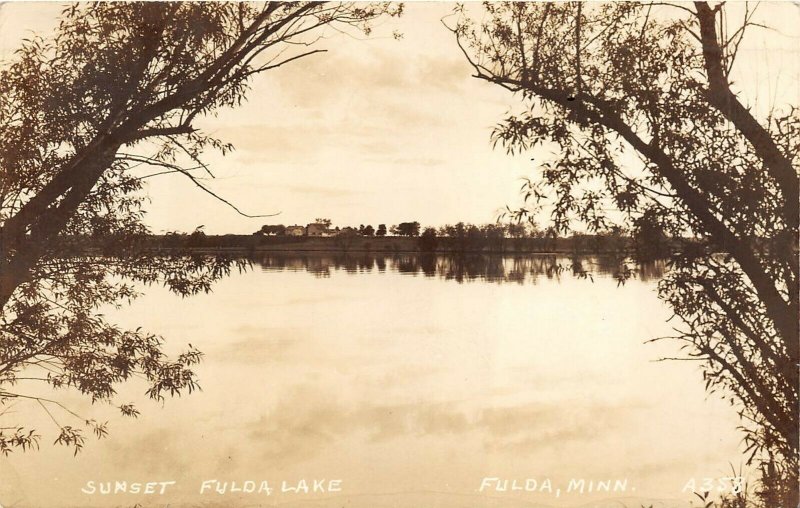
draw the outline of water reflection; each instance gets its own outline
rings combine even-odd
[[[413,276],[436,277],[461,283],[477,280],[499,283],[534,283],[541,277],[552,279],[567,275],[577,275],[589,278],[615,277],[619,272],[623,260],[633,271],[633,276],[645,282],[661,279],[666,268],[666,261],[660,260],[644,263],[636,263],[611,256],[584,256],[576,257],[549,255],[503,256],[479,255],[393,254],[317,252],[270,252],[251,257],[252,261],[264,271],[306,271],[318,277],[330,277],[333,272],[362,273],[390,271]]]
[[[424,256],[400,253],[263,253],[252,260],[254,269],[234,273],[214,286],[213,292],[186,299],[153,285],[129,307],[110,311],[109,318],[123,328],[153,330],[165,335],[170,351],[182,351],[189,341],[206,355],[197,370],[203,391],[161,404],[144,396],[146,386],[134,382],[120,389],[120,400],[134,402],[143,414],[135,420],[111,416],[109,438],[88,444],[76,459],[62,447],[44,446],[38,452],[0,459],[0,499],[2,505],[107,507],[162,504],[172,506],[347,506],[351,508],[492,508],[572,506],[599,507],[610,494],[602,492],[555,497],[547,493],[478,494],[481,478],[551,478],[555,487],[568,485],[571,478],[630,478],[627,506],[687,507],[690,494],[681,491],[689,477],[701,477],[737,461],[740,439],[736,409],[707,395],[693,362],[653,362],[656,358],[675,355],[676,345],[668,341],[643,344],[646,340],[671,333],[670,310],[658,299],[653,279],[662,275],[664,263],[636,266],[636,278],[621,288],[613,278],[618,264],[614,258],[554,256]],[[295,482],[302,478],[341,478],[345,489],[336,500],[319,493],[302,498],[277,492],[269,499],[251,494],[202,495],[199,488],[205,480]],[[177,481],[174,488],[159,498],[90,496],[80,491],[87,481]],[[105,410],[64,391],[63,401],[86,417],[109,418]],[[37,428],[51,429],[47,413],[28,407]],[[591,275],[595,283],[577,279],[572,273]],[[671,504],[652,502],[651,498],[677,499]]]

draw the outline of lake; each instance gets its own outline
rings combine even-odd
[[[656,506],[688,506],[690,494],[681,491],[690,479],[730,475],[730,464],[741,464],[736,409],[705,393],[698,363],[655,360],[680,354],[675,341],[645,342],[672,333],[669,311],[655,293],[663,264],[642,265],[636,277],[619,286],[608,259],[585,257],[578,260],[587,277],[573,276],[573,259],[551,256],[446,258],[441,256],[289,253],[256,256],[250,269],[220,281],[211,293],[183,299],[155,286],[124,310],[110,312],[112,321],[164,335],[169,352],[178,352],[190,342],[206,354],[197,371],[203,391],[159,404],[145,399],[142,383],[123,387],[119,402],[135,402],[142,415],[133,421],[64,393],[58,395],[84,416],[109,421],[110,436],[99,441],[90,438],[76,458],[68,448],[50,446],[56,431],[39,409],[18,406],[12,409],[37,421],[43,438],[40,452],[12,455],[0,462],[0,503],[4,506],[52,506],[56,498],[65,506],[183,506],[512,507],[559,506],[638,506],[638,498],[661,499]],[[140,493],[100,494],[101,482],[125,482],[124,491],[141,482]],[[163,494],[143,494],[147,482],[163,482]],[[625,489],[608,492],[599,487],[607,481]],[[272,493],[257,492],[266,480]]]

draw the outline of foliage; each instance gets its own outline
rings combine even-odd
[[[460,222],[454,225],[447,224],[439,228],[437,234],[443,240],[439,244],[446,249],[457,252],[478,252],[482,251],[499,252],[505,252],[508,243],[513,243],[514,249],[518,251],[547,250],[547,246],[542,242],[532,240],[540,237],[539,231],[530,223],[526,224],[514,222],[507,224],[489,224],[477,225]],[[514,242],[505,242],[509,238],[513,238]]]
[[[419,247],[421,251],[426,252],[435,252],[438,245],[438,239],[436,230],[433,228],[425,228],[420,237],[419,238]]]
[[[281,236],[286,233],[286,226],[281,224],[276,225],[263,225],[260,229],[256,234],[269,235],[274,235]]]
[[[139,329],[125,331],[106,321],[101,310],[122,305],[137,296],[140,285],[161,284],[183,297],[210,290],[212,282],[245,264],[220,256],[200,256],[174,249],[160,251],[146,241],[147,229],[143,224],[143,179],[176,172],[204,191],[240,210],[207,188],[196,175],[201,171],[213,176],[199,158],[205,149],[228,151],[233,147],[194,128],[194,120],[243,103],[252,76],[322,51],[314,48],[326,29],[370,31],[370,22],[382,15],[399,15],[403,7],[378,4],[320,3],[134,2],[77,4],[64,9],[58,29],[52,38],[31,37],[0,70],[0,317],[0,404],[24,400],[36,401],[59,428],[56,442],[79,450],[84,443],[81,426],[104,436],[105,426],[81,418],[56,401],[31,395],[35,383],[76,390],[97,402],[116,404],[123,415],[135,416],[137,411],[131,404],[114,402],[117,384],[138,376],[149,382],[148,396],[157,400],[195,390],[198,386],[192,368],[202,356],[193,346],[172,360],[162,352],[163,339]],[[40,433],[21,424],[5,423],[14,415],[1,410],[0,451],[36,448]],[[158,172],[139,178],[132,173],[138,165],[156,167]],[[201,227],[189,236],[189,243],[201,243],[205,236]],[[78,426],[62,423],[53,410],[78,420]]]
[[[356,229],[349,227],[344,227],[335,235],[334,240],[336,246],[342,251],[347,252],[351,248],[359,234]]]
[[[683,343],[689,359],[702,361],[708,389],[719,389],[740,408],[750,459],[782,463],[783,479],[761,478],[785,484],[795,493],[786,505],[797,506],[798,436],[798,264],[796,247],[798,236],[798,164],[800,121],[796,104],[760,117],[741,102],[728,79],[741,41],[753,24],[750,10],[741,25],[728,30],[723,4],[713,7],[704,2],[674,6],[631,2],[597,3],[487,3],[478,15],[459,5],[452,31],[477,77],[513,92],[522,107],[497,125],[491,140],[512,153],[540,148],[554,155],[536,162],[539,175],[522,186],[526,205],[511,214],[522,220],[550,207],[553,228],[563,232],[580,222],[591,232],[604,232],[614,225],[638,235],[640,247],[671,237],[679,250],[671,256],[671,272],[660,284],[660,296],[670,304],[681,324],[677,338]]]
[[[390,232],[394,235],[401,236],[419,236],[420,232],[420,223],[415,221],[413,222],[404,222],[392,227]]]

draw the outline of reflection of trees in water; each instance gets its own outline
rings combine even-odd
[[[549,255],[502,256],[472,254],[462,255],[361,253],[311,252],[271,252],[252,257],[253,262],[265,271],[306,271],[318,277],[329,277],[334,270],[349,273],[385,272],[389,271],[407,275],[437,277],[462,283],[477,280],[493,282],[534,283],[540,277],[551,279],[567,274],[585,277],[612,277],[616,275],[623,260],[612,256],[583,256],[573,257]],[[634,276],[644,281],[657,280],[663,276],[665,268],[664,260],[635,264]]]
[[[305,271],[320,277],[329,277],[333,271],[344,271],[348,273],[357,273],[370,272],[376,268],[381,272],[386,271],[386,258],[366,253],[362,254],[358,253],[353,254],[337,253],[269,253],[261,255],[253,255],[250,259],[264,271]]]

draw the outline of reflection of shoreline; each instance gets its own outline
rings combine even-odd
[[[334,272],[361,273],[390,271],[413,276],[436,277],[461,283],[473,280],[497,282],[535,283],[540,276],[552,279],[565,275],[589,273],[592,277],[607,278],[614,277],[620,265],[620,259],[613,256],[566,256],[562,254],[534,254],[513,256],[470,254],[459,255],[404,253],[381,254],[364,252],[339,253],[335,252],[269,252],[252,254],[247,258],[264,271],[305,271],[320,277],[328,277]],[[644,282],[660,279],[665,272],[665,260],[635,264],[635,276]]]
[[[717,447],[702,448],[736,423],[705,413],[705,395],[686,362],[669,366],[648,362],[661,354],[661,346],[639,346],[642,340],[670,331],[652,285],[636,283],[616,291],[614,280],[599,280],[598,259],[582,258],[584,268],[594,270],[596,285],[565,272],[560,279],[540,277],[534,284],[502,284],[480,280],[461,285],[439,277],[435,267],[460,266],[480,278],[500,261],[506,271],[555,262],[570,266],[567,256],[426,256],[329,252],[256,255],[246,273],[230,276],[208,295],[184,300],[159,288],[148,289],[134,307],[121,309],[119,324],[163,329],[176,349],[188,340],[206,354],[202,367],[202,394],[147,412],[148,419],[123,422],[95,455],[84,456],[86,466],[39,490],[52,499],[69,489],[65,504],[85,507],[92,498],[78,497],[79,487],[90,477],[177,480],[159,502],[187,506],[227,507],[274,503],[285,508],[330,508],[336,499],[349,508],[519,508],[548,507],[637,508],[644,503],[611,504],[600,500],[617,494],[595,493],[596,498],[532,493],[477,493],[481,476],[551,475],[554,487],[565,488],[572,474],[596,477],[629,474],[640,495],[678,495],[687,473],[711,469],[735,456],[738,435]],[[344,477],[345,494],[316,501],[259,494],[198,494],[205,479],[295,479],[314,475]],[[45,454],[36,465],[40,476],[58,475],[58,461]],[[465,494],[414,495],[402,489],[451,488]],[[661,508],[688,508],[688,501],[653,505]],[[419,271],[433,259],[433,278]],[[310,272],[328,267],[330,280]],[[390,489],[399,493],[383,496],[367,493]],[[606,448],[617,441],[622,449]]]
[[[350,235],[328,236],[278,236],[225,234],[221,235],[208,235],[196,232],[192,234],[149,235],[143,238],[144,245],[157,249],[187,249],[194,252],[254,252],[319,251],[388,253],[403,252],[415,253],[426,252],[442,254],[446,253],[510,255],[543,254],[608,254],[622,251],[633,252],[634,246],[630,239],[598,235],[578,235],[567,237],[476,237],[458,237],[438,236],[434,238],[401,236],[372,236]],[[83,239],[84,244],[93,245],[93,239]]]

